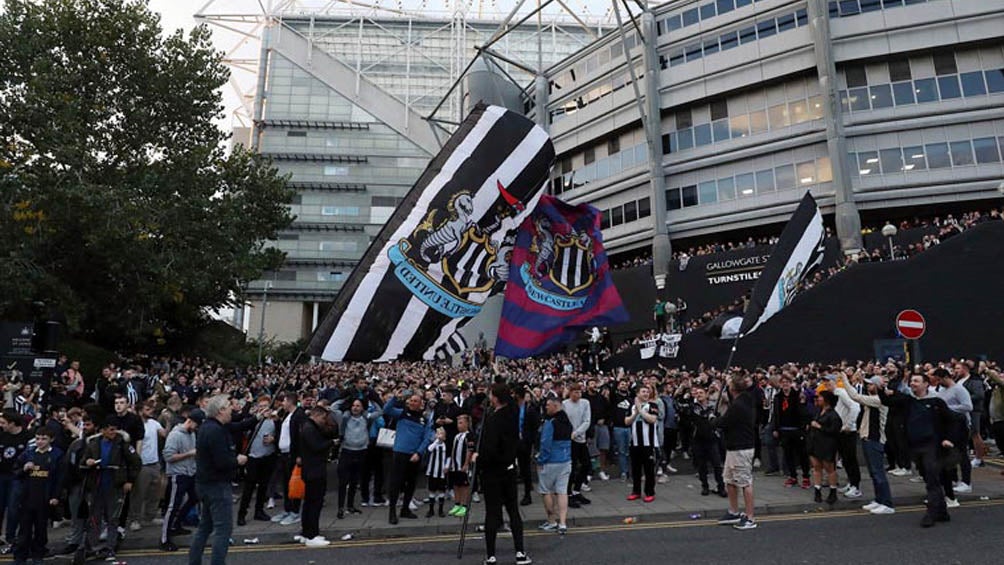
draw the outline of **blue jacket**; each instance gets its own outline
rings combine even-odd
[[[545,419],[541,431],[540,446],[537,461],[538,465],[567,463],[571,461],[571,442],[572,426],[564,411],[558,411],[554,417]]]
[[[423,412],[413,412],[396,406],[396,398],[391,398],[384,407],[384,415],[396,419],[396,434],[393,449],[394,453],[413,454],[424,454],[433,437],[432,420],[425,417]]]

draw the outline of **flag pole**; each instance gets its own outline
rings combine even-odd
[[[726,363],[724,367],[724,373],[728,373],[738,345],[739,340],[743,337],[744,334],[739,333],[734,340]],[[727,383],[723,383],[722,388],[719,393],[714,410],[717,414],[722,397],[726,394],[727,387]]]

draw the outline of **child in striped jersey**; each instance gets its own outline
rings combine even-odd
[[[429,492],[427,518],[435,516],[435,502],[438,502],[438,513],[439,517],[445,517],[444,506],[447,483],[448,459],[446,443],[446,428],[440,427],[436,429],[434,441],[428,446],[429,457],[426,472]]]
[[[463,414],[457,418],[458,433],[454,438],[451,448],[450,461],[449,486],[453,489],[455,506],[448,513],[453,516],[463,517],[467,511],[468,497],[470,493],[470,483],[468,475],[471,454],[474,448],[473,439],[469,433],[470,425],[470,416]]]

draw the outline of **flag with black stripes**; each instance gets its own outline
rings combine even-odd
[[[820,210],[811,194],[807,192],[783,231],[755,285],[739,331],[739,336],[748,335],[791,302],[798,290],[799,284],[807,274],[821,264],[825,249],[825,231]]]
[[[463,336],[458,331],[449,337],[446,342],[435,351],[435,359],[443,361],[450,360],[454,355],[465,352],[468,347],[467,343]]]
[[[556,155],[547,133],[525,117],[500,107],[478,104],[436,155],[362,258],[311,339],[309,352],[330,361],[388,361],[396,359],[431,359],[464,322],[477,315],[488,297],[504,288],[515,230],[535,207]]]

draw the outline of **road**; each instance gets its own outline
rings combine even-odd
[[[924,530],[918,525],[923,511],[918,507],[901,508],[896,515],[879,517],[851,511],[769,516],[759,519],[759,529],[741,532],[706,521],[666,522],[570,529],[566,538],[534,531],[527,536],[527,549],[536,564],[633,564],[671,560],[676,563],[725,564],[886,564],[891,562],[921,564],[1000,564],[1000,553],[995,549],[1004,517],[1004,502],[972,502],[952,512],[952,522]],[[403,558],[414,564],[456,564],[456,538],[431,536],[418,538],[344,542],[322,549],[305,549],[295,545],[234,547],[227,561],[237,565],[338,563],[399,564]],[[150,565],[182,562],[184,555],[136,551],[119,555],[128,565]],[[478,536],[470,538],[463,564],[478,564],[483,557],[483,542]],[[510,540],[506,537],[499,537],[499,563],[514,563]]]

